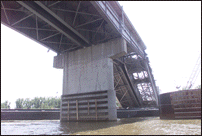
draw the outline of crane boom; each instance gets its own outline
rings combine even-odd
[[[193,70],[187,83],[186,88],[190,89],[194,84],[200,72],[201,68],[201,53],[200,53],[196,63]]]

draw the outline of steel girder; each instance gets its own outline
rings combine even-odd
[[[72,51],[80,48],[84,48],[92,45],[107,41],[114,38],[120,37],[119,33],[111,29],[108,24],[96,10],[90,2],[80,1],[57,1],[59,2],[49,1],[3,1],[1,3],[1,23],[17,31],[41,44],[50,49],[60,54],[66,51]]]

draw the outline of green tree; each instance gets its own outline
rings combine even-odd
[[[60,98],[56,98],[55,100],[55,104],[54,108],[60,108],[61,99]]]
[[[6,100],[4,103],[1,103],[1,108],[3,108],[10,109],[10,105],[11,103]]]
[[[32,108],[37,109],[45,109],[60,108],[61,98],[47,97],[49,98],[41,97],[35,97],[35,98],[30,100],[29,98],[24,99],[22,98],[17,99],[16,102],[16,108],[24,108],[28,109]]]
[[[40,98],[36,97],[33,99],[33,108],[37,108],[36,109],[40,108],[41,104],[41,102]]]
[[[32,107],[33,103],[29,98],[27,98],[24,100],[23,107],[23,108],[30,109]]]
[[[22,98],[18,98],[15,103],[16,103],[16,108],[24,108],[24,99]]]

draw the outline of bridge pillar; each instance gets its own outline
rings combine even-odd
[[[61,55],[54,57],[54,68],[63,68],[63,88],[60,121],[70,121],[93,120],[117,120],[116,99],[116,93],[114,89],[113,64],[113,59],[120,57],[126,54],[127,50],[126,41],[122,38],[118,38],[112,40],[105,43],[95,45],[85,48],[81,49],[71,52],[67,52]]]

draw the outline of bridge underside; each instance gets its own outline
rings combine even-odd
[[[113,82],[113,90],[115,90],[117,99],[123,108],[127,108],[157,106],[158,104],[158,95],[155,83],[149,63],[148,57],[146,55],[145,51],[146,47],[140,37],[120,6],[118,2],[112,1],[107,2],[101,1],[24,1],[1,1],[1,23],[21,33],[51,50],[57,52],[59,59],[59,56],[80,50],[84,50],[89,47],[93,47],[98,45],[107,43],[115,39],[125,38],[126,54],[117,57],[112,57]],[[64,96],[64,99],[68,98],[68,96]],[[57,66],[58,68],[62,68],[62,66]],[[65,105],[68,105],[67,100]]]

